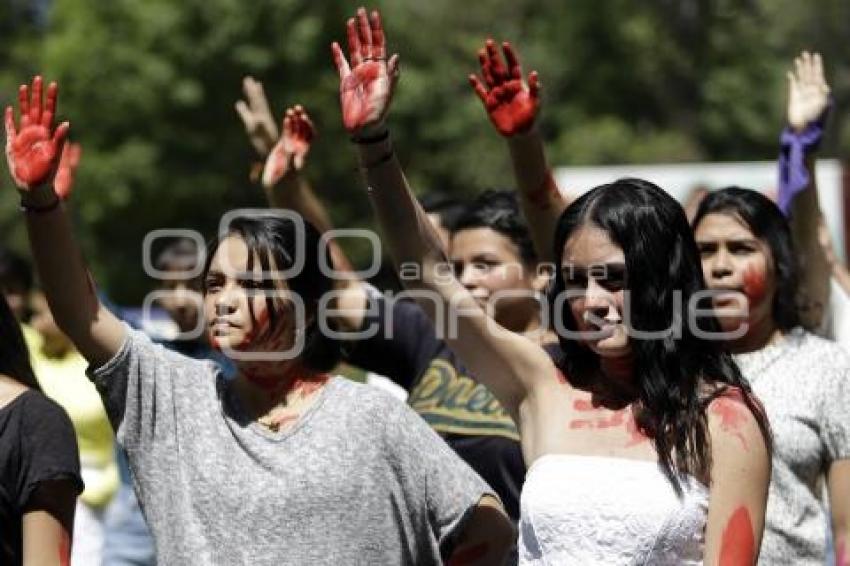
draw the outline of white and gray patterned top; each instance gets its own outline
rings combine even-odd
[[[783,340],[758,351],[735,355],[736,359],[743,373],[764,405],[773,431],[774,443],[773,467],[767,508],[766,523],[759,564],[824,565],[825,561],[826,530],[829,522],[825,505],[822,498],[825,474],[832,462],[850,457],[850,358],[839,345],[798,328],[785,335]]]

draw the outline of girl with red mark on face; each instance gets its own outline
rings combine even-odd
[[[94,293],[63,204],[52,186],[68,124],[52,130],[56,85],[49,89],[47,118],[21,100],[22,119],[16,125],[11,107],[6,111],[7,157],[26,220],[33,254],[54,319],[90,364],[88,375],[94,381],[121,444],[126,449],[142,507],[156,543],[157,561],[167,564],[375,563],[433,564],[485,543],[489,564],[502,561],[513,530],[492,490],[408,407],[379,390],[326,374],[339,360],[339,345],[327,332],[323,301],[335,282],[321,269],[330,259],[317,230],[295,213],[247,210],[231,214],[211,248],[203,273],[205,317],[211,339],[237,366],[237,377],[228,380],[216,364],[191,358],[153,343],[144,333],[129,329],[104,307]]]
[[[333,49],[339,75],[343,123],[357,145],[361,169],[390,251],[398,264],[421,264],[422,278],[405,283],[428,291],[456,314],[458,331],[447,340],[477,378],[489,388],[518,423],[525,460],[530,466],[523,489],[520,544],[520,564],[691,564],[720,562],[725,526],[741,506],[750,519],[751,539],[760,540],[769,474],[769,434],[766,423],[729,355],[686,329],[674,340],[663,332],[674,321],[673,290],[682,290],[685,304],[702,286],[698,256],[689,226],[680,206],[656,186],[633,178],[598,187],[573,203],[561,217],[546,218],[545,226],[558,228],[554,243],[550,232],[544,249],[559,259],[554,285],[557,301],[552,313],[566,324],[557,328],[566,357],[558,367],[539,345],[493,322],[470,291],[459,280],[441,277],[438,267],[445,258],[438,238],[412,194],[393,149],[386,118],[398,76],[397,58],[385,59],[381,28],[379,57],[363,57],[362,45],[370,55],[375,42],[368,34],[349,33],[350,63],[336,44]],[[518,139],[529,133],[538,110],[540,85],[533,73],[525,85],[518,59],[508,44],[503,45],[507,65],[499,57],[491,41],[480,54],[483,78],[471,81],[499,133]],[[514,164],[543,163],[519,182],[525,200],[547,214],[564,206],[556,191],[551,190],[544,161],[534,147],[517,148]],[[713,408],[729,396],[747,418],[736,430],[746,442],[727,432]],[[661,332],[662,338],[633,338],[625,324],[629,314],[636,328]],[[755,562],[756,544],[744,549],[749,563]],[[630,424],[641,431],[643,440],[635,443]],[[380,65],[379,72],[366,72],[364,65]]]
[[[4,298],[0,297],[0,377],[0,526],[0,563],[12,566],[27,564],[67,565],[71,554],[71,540],[76,499],[83,487],[75,434],[69,418],[62,408],[42,394],[29,362],[28,353],[20,328]]]
[[[813,335],[802,328],[797,286],[798,274],[788,223],[777,206],[758,192],[732,187],[709,194],[699,207],[693,225],[708,288],[719,292],[713,298],[723,330],[729,333],[726,343],[759,397],[772,424],[775,450],[761,559],[764,563],[822,564],[826,562],[825,550],[826,530],[831,522],[833,539],[842,544],[850,537],[850,415],[846,409],[850,400],[850,360],[839,345]],[[821,497],[823,483],[828,489],[831,517],[827,515]],[[724,422],[731,425],[737,418],[736,412],[725,412]],[[746,307],[729,314],[733,300]]]

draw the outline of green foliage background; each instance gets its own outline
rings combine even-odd
[[[390,118],[401,158],[415,187],[468,195],[488,186],[504,186],[511,177],[506,152],[465,80],[477,67],[476,51],[487,37],[512,40],[520,51],[526,70],[537,69],[543,81],[545,103],[542,127],[554,165],[772,159],[784,113],[785,72],[794,55],[804,48],[823,52],[837,102],[824,155],[843,157],[850,146],[850,122],[846,118],[850,87],[850,3],[845,0],[571,0],[481,0],[464,4],[453,0],[396,0],[380,2],[391,50],[401,53],[402,77]],[[212,234],[222,212],[238,206],[262,206],[261,191],[246,180],[253,154],[233,108],[245,73],[264,81],[275,112],[298,102],[307,106],[321,133],[310,155],[308,175],[339,226],[371,226],[371,212],[355,171],[354,155],[340,125],[336,74],[330,58],[329,42],[344,39],[344,22],[358,4],[341,0],[302,1],[292,0],[0,0],[0,104],[13,102],[17,85],[38,71],[61,84],[60,116],[72,121],[72,137],[85,148],[73,199],[78,236],[100,284],[120,303],[138,302],[150,285],[141,268],[141,240],[150,229],[184,227]],[[0,190],[0,242],[26,252],[26,241],[12,185],[3,173]]]

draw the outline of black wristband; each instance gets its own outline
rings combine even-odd
[[[27,205],[22,201],[20,205],[20,209],[22,212],[29,213],[40,214],[49,212],[54,210],[59,207],[62,201],[60,197],[56,196],[55,200],[47,205],[39,206]]]
[[[378,167],[392,160],[395,155],[394,149],[390,148],[390,150],[379,158],[374,161],[370,163],[362,164],[361,168],[367,171]]]
[[[351,136],[351,141],[358,144],[370,144],[382,142],[388,139],[389,135],[389,129],[385,129],[384,131],[378,134],[371,136]]]

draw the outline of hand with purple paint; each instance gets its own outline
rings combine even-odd
[[[19,87],[19,100],[20,120],[18,128],[16,128],[12,106],[7,107],[5,112],[6,152],[7,163],[14,182],[20,191],[27,192],[50,181],[57,169],[65,140],[69,130],[69,122],[64,122],[54,129],[53,124],[59,87],[53,81],[47,89],[46,104],[42,97],[43,80],[39,75],[33,78],[31,90],[26,84]]]
[[[794,60],[794,69],[787,72],[788,85],[788,101],[787,116],[789,125],[798,133],[803,132],[807,126],[820,119],[829,107],[830,88],[827,83],[824,74],[821,56],[817,53],[811,54],[805,50]]]
[[[387,60],[385,37],[379,12],[375,9],[369,16],[363,6],[357,10],[356,18],[349,18],[347,22],[347,34],[350,61],[347,61],[338,43],[333,41],[331,48],[340,79],[340,99],[344,126],[349,133],[356,137],[367,137],[384,130],[384,122],[399,76],[399,58],[396,53]]]
[[[300,171],[304,166],[312,141],[316,134],[316,130],[305,109],[300,104],[294,107],[287,109],[283,120],[282,127],[283,134],[272,149],[265,163],[262,176],[262,182],[265,188],[270,188],[275,185],[289,173]]]

